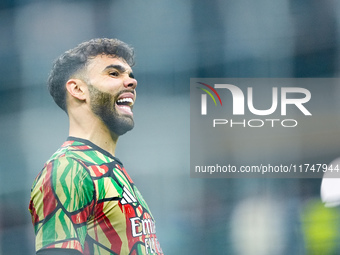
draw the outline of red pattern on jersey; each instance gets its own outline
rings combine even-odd
[[[96,177],[99,177],[105,174],[109,171],[108,167],[105,165],[94,165],[87,167],[92,170]]]
[[[109,241],[111,245],[111,250],[119,254],[119,249],[117,252],[117,247],[121,248],[122,244],[122,242],[119,236],[113,227],[110,221],[107,217],[103,212],[104,203],[99,203],[101,204],[97,204],[97,210],[95,214],[95,217],[98,224],[97,224],[102,230],[105,235]],[[95,241],[99,241],[98,239]],[[95,237],[98,238],[98,236]]]
[[[130,183],[133,183],[132,179],[130,177],[127,173],[124,167],[121,167],[121,166],[117,164],[115,165],[116,167],[117,168],[122,171],[123,171],[124,174],[128,179]]]
[[[47,173],[44,179],[43,180],[43,184],[41,188],[43,190],[42,192],[46,194],[43,198],[43,206],[44,204],[43,211],[44,217],[46,217],[52,213],[56,208],[57,204],[52,188],[52,180],[51,176],[52,172],[52,166],[53,165],[49,164],[47,166]]]

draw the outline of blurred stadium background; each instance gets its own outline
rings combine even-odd
[[[68,135],[67,117],[53,102],[46,89],[46,80],[53,60],[66,50],[85,40],[97,37],[115,37],[135,46],[137,64],[133,69],[139,83],[135,110],[136,128],[120,139],[117,153],[147,201],[157,222],[157,231],[163,250],[167,255],[194,254],[284,255],[289,254],[340,254],[339,208],[325,208],[320,201],[320,179],[191,179],[189,175],[189,86],[191,77],[339,77],[339,42],[340,2],[324,0],[245,0],[231,1],[215,0],[129,1],[107,0],[50,1],[28,0],[2,0],[0,4],[0,186],[0,255],[34,255],[34,235],[28,208],[31,184],[47,158],[60,146]],[[329,162],[340,155],[340,149],[337,140],[340,135],[340,90],[320,86],[319,91],[328,95],[333,107],[320,103],[320,111],[325,111],[325,127],[319,126],[307,134],[299,134],[291,146],[302,160],[320,160]]]

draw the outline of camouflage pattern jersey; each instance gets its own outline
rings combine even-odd
[[[92,255],[112,255],[116,254],[125,255],[163,254],[156,236],[155,223],[151,213],[145,201],[118,159],[87,140],[73,137],[69,137],[59,150],[49,159],[42,170],[33,183],[29,208],[36,236],[36,251],[54,248],[60,248],[77,250],[83,254]]]

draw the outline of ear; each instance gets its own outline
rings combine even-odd
[[[85,91],[86,91],[85,87],[86,87],[85,83],[82,80],[78,79],[69,79],[66,84],[66,88],[70,95],[82,101],[86,99]]]

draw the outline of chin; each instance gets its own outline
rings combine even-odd
[[[109,124],[108,127],[110,130],[112,132],[118,136],[124,135],[127,132],[133,129],[134,125],[134,121],[131,119],[128,121],[126,121],[117,123],[117,122]]]

